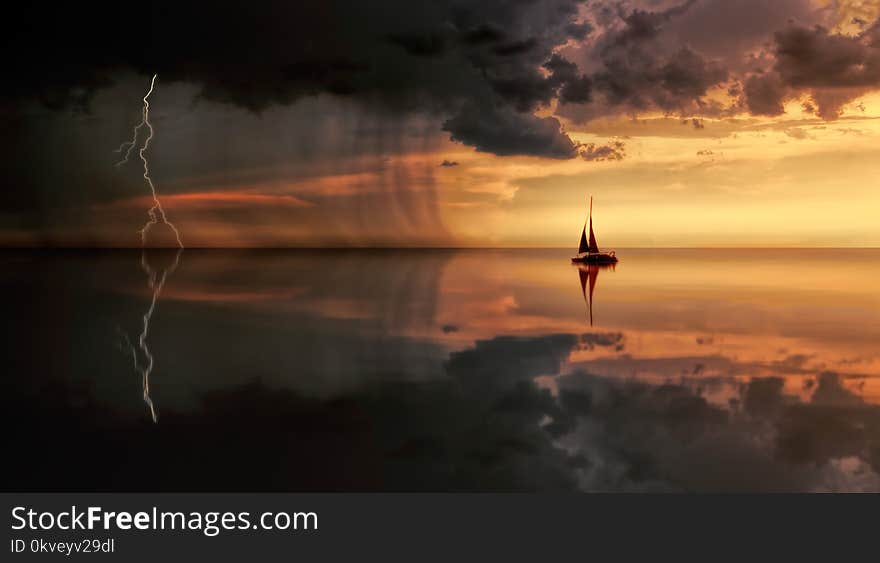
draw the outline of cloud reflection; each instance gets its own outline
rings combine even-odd
[[[4,413],[27,430],[5,438],[25,462],[12,467],[12,481],[25,490],[422,490],[757,491],[880,490],[880,408],[873,392],[872,349],[863,343],[875,328],[845,302],[870,307],[855,285],[823,286],[835,309],[817,309],[809,281],[778,297],[774,272],[767,290],[752,263],[732,260],[725,277],[677,266],[675,251],[660,262],[633,252],[602,291],[602,331],[592,330],[585,324],[581,288],[574,285],[566,251],[392,252],[187,252],[187,267],[177,269],[162,293],[161,314],[151,318],[150,349],[163,363],[150,394],[163,407],[160,426],[145,420],[141,398],[120,375],[129,359],[106,354],[106,336],[115,324],[140,328],[144,310],[143,279],[127,253],[4,256],[2,283],[21,328],[9,337],[11,377],[3,379],[4,396],[14,399]],[[174,268],[169,262],[152,264],[155,290]],[[77,460],[62,475],[55,471],[58,455]],[[861,328],[850,340],[840,318]],[[81,443],[93,444],[88,456],[76,455]]]

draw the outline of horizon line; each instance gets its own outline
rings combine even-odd
[[[35,246],[0,246],[0,251],[81,251],[85,250],[106,251],[161,250],[169,251],[188,250],[278,250],[343,250],[347,251],[394,250],[572,250],[571,246],[455,246],[451,245],[425,246],[401,246],[389,245],[355,246],[332,245],[320,246],[190,246],[181,248],[172,246],[67,246],[57,245]],[[804,245],[760,246],[737,245],[723,246],[676,245],[672,246],[619,246],[614,249],[627,250],[865,250],[880,249],[880,245],[850,246],[829,245],[823,246]]]

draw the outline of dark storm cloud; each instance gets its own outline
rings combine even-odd
[[[773,33],[788,26],[792,21],[808,24],[815,22],[821,14],[811,0],[775,0],[771,2],[764,0],[700,0],[663,24],[663,35],[677,41],[666,41],[665,49],[673,49],[686,45],[708,58],[722,60],[731,71],[738,73],[749,67],[752,53],[759,49],[771,38]]]
[[[500,56],[511,56],[526,53],[537,47],[538,43],[535,38],[528,38],[526,39],[520,40],[498,45],[492,48],[492,52]]]
[[[656,37],[664,24],[668,23],[671,19],[684,13],[695,4],[697,0],[687,0],[680,4],[661,11],[648,11],[636,8],[626,15],[622,7],[618,7],[619,16],[626,25],[623,31],[614,37],[613,43],[617,45],[626,45],[630,43],[639,42]]]
[[[795,95],[809,93],[816,105],[815,112],[824,119],[834,119],[839,116],[843,105],[869,90],[880,86],[880,22],[876,22],[868,28],[854,36],[836,34],[821,26],[809,28],[793,25],[774,34],[774,63],[771,71],[761,75],[752,76],[746,83],[745,101],[753,113],[775,115],[782,113],[784,101]]]
[[[573,36],[586,36],[591,26],[578,20],[578,0],[501,1],[482,4],[461,1],[415,2],[388,0],[378,3],[335,0],[320,3],[252,2],[225,9],[166,3],[60,6],[48,15],[34,6],[4,30],[7,72],[17,78],[4,93],[5,100],[39,99],[55,108],[68,104],[86,105],[96,89],[111,84],[119,71],[132,70],[145,74],[158,73],[164,82],[183,81],[199,85],[203,98],[261,111],[275,104],[289,104],[305,96],[324,93],[350,97],[366,104],[393,109],[458,113],[466,102],[498,108],[495,122],[522,123],[528,128],[541,128],[542,122],[529,115],[536,107],[548,104],[565,83],[551,80],[538,70],[554,49]],[[568,138],[565,132],[522,134],[499,154],[576,155],[561,148]],[[495,135],[473,130],[457,131],[460,119],[446,122],[451,134],[463,142],[494,153]],[[583,86],[572,86],[567,97],[584,100]],[[34,46],[25,54],[12,52],[23,44]],[[549,139],[552,147],[542,146]]]
[[[565,30],[572,39],[582,40],[593,31],[594,27],[590,22],[583,22],[581,23],[572,23],[565,26]]]
[[[775,116],[784,113],[783,101],[787,95],[788,90],[779,77],[773,73],[764,75],[755,75],[748,78],[745,83],[744,92],[745,98],[748,108],[752,114],[759,115]]]
[[[539,107],[549,104],[555,94],[556,89],[552,82],[535,70],[529,70],[524,72],[515,74],[507,73],[498,73],[488,77],[488,81],[494,93],[520,113],[528,114]]]
[[[727,71],[716,63],[706,60],[700,55],[685,47],[660,59],[644,47],[629,46],[624,50],[620,50],[618,45],[614,44],[603,53],[605,70],[599,72],[595,78],[597,88],[603,92],[608,102],[613,106],[624,105],[637,109],[649,109],[654,107],[667,111],[690,112],[706,103],[702,100],[710,88],[724,82],[728,77]]]
[[[821,26],[810,29],[794,27],[776,33],[775,38],[777,58],[775,68],[785,83],[795,87],[856,87],[877,85],[880,81],[880,26],[876,25],[854,37],[833,34]]]
[[[505,106],[480,107],[474,104],[467,104],[454,116],[445,122],[443,126],[444,130],[449,131],[452,139],[474,146],[478,151],[489,152],[499,155],[532,155],[561,159],[572,158],[578,154],[578,146],[563,132],[559,120],[553,117],[539,117],[526,113],[522,113]]]
[[[332,0],[318,5],[275,1],[252,2],[229,9],[153,2],[145,5],[117,4],[55,7],[48,15],[35,4],[8,22],[3,37],[7,72],[15,77],[1,95],[7,100],[39,99],[51,107],[86,106],[95,91],[112,83],[120,70],[160,74],[163,81],[183,81],[199,85],[201,97],[259,111],[277,104],[289,104],[306,96],[327,93],[394,110],[440,112],[454,139],[488,152],[570,158],[577,155],[567,134],[532,116],[533,110],[560,101],[559,114],[580,122],[596,115],[654,109],[685,115],[721,115],[725,108],[705,96],[733,76],[743,80],[745,107],[758,114],[777,114],[791,89],[812,88],[821,116],[830,117],[860,89],[878,85],[877,24],[866,26],[857,38],[831,35],[823,28],[792,27],[778,31],[787,20],[812,21],[816,13],[805,0],[787,0],[771,3],[749,0],[735,9],[720,0],[669,2],[596,2],[583,6],[576,0],[501,1],[479,4],[457,0],[414,2],[394,0],[366,4],[345,0]],[[743,53],[765,41],[776,30],[773,70],[762,75],[748,75]],[[465,123],[472,104],[489,113],[484,124],[498,125],[502,134],[522,124],[529,131],[504,144],[491,128]],[[22,55],[20,45],[31,47]]]
[[[570,51],[569,56],[588,72],[576,76],[574,69],[569,71],[570,77],[556,94],[562,103],[559,113],[576,121],[586,121],[598,116],[623,112],[633,113],[655,109],[685,115],[718,114],[718,104],[704,99],[710,89],[724,83],[730,75],[723,62],[707,57],[691,48],[679,37],[667,31],[671,24],[689,12],[697,4],[691,0],[664,9],[645,9],[638,6],[632,7],[619,3],[601,3],[591,6],[591,15],[599,23],[594,40]]]
[[[400,46],[408,53],[415,56],[430,57],[441,55],[446,52],[447,46],[447,40],[442,34],[411,35],[392,34],[387,37],[391,42]]]
[[[306,96],[327,93],[398,111],[427,111],[449,116],[444,126],[454,139],[485,152],[571,158],[579,154],[570,138],[555,122],[535,117],[531,112],[559,101],[561,115],[577,119],[578,111],[609,113],[652,109],[689,114],[718,114],[718,103],[705,101],[706,91],[729,78],[722,58],[708,58],[684,42],[687,28],[674,27],[686,18],[691,29],[714,17],[693,0],[656,9],[615,3],[588,5],[589,20],[583,20],[577,0],[501,1],[483,5],[451,0],[427,3],[389,0],[377,6],[338,0],[317,6],[258,1],[232,10],[203,11],[191,6],[169,8],[157,2],[140,9],[122,5],[105,11],[96,6],[58,11],[37,33],[42,47],[26,57],[9,61],[21,79],[6,94],[7,99],[38,98],[56,107],[68,103],[86,103],[96,88],[109,84],[120,69],[159,73],[163,81],[183,81],[199,85],[201,97],[261,112],[275,104],[289,104]],[[586,57],[577,64],[557,51],[571,41]],[[23,41],[25,31],[11,29],[7,46]],[[143,33],[145,29],[162,29],[160,34]],[[60,67],[59,73],[40,71]]]
[[[551,73],[549,82],[558,88],[557,92],[559,101],[564,104],[569,103],[587,103],[592,100],[593,80],[589,76],[579,73],[577,65],[571,61],[555,53],[543,66]]]
[[[494,43],[502,40],[506,37],[504,31],[492,25],[486,24],[481,24],[475,28],[464,31],[461,35],[462,40],[468,44]]]
[[[570,103],[579,104],[589,103],[592,99],[593,81],[589,76],[582,75],[574,77],[570,80],[565,82],[559,90],[559,99],[563,104]]]
[[[589,14],[597,25],[591,41],[562,51],[582,67],[592,82],[592,101],[588,104],[561,106],[559,114],[581,123],[611,113],[659,110],[684,116],[722,117],[744,111],[759,115],[782,115],[785,101],[805,93],[811,95],[816,114],[825,119],[837,118],[843,105],[870,90],[880,87],[880,23],[865,23],[858,35],[839,35],[828,30],[834,23],[834,10],[818,10],[808,0],[782,0],[773,3],[749,0],[733,3],[717,0],[704,0],[697,2],[599,2],[589,5]],[[706,96],[714,88],[726,89],[735,100],[725,104]]]
[[[194,5],[154,2],[143,6],[120,4],[54,7],[49,15],[35,5],[7,21],[4,37],[7,70],[16,77],[3,92],[6,99],[37,98],[54,107],[86,103],[94,90],[110,84],[119,68],[159,74],[165,79],[190,81],[202,86],[204,97],[258,110],[273,104],[286,104],[307,95],[325,92],[403,107],[455,108],[466,98],[488,103],[493,93],[525,112],[558,96],[561,102],[589,104],[591,89],[600,89],[611,105],[693,112],[708,88],[725,81],[731,69],[741,71],[744,50],[761,45],[775,31],[775,72],[787,86],[817,88],[865,87],[878,85],[878,26],[865,23],[858,37],[835,36],[823,28],[791,27],[779,30],[788,20],[815,21],[817,12],[804,0],[786,0],[770,3],[747,0],[734,6],[719,0],[668,2],[595,2],[586,7],[592,21],[580,19],[577,0],[498,1],[481,5],[462,1],[357,3],[349,0],[335,0],[313,5],[267,1],[207,10]],[[597,67],[594,72],[571,75],[572,81],[551,80],[536,70],[571,39],[580,42],[591,39],[583,65]],[[766,96],[771,89],[753,86],[748,106],[761,114],[773,111],[779,106]],[[25,54],[13,51],[25,44],[32,46]]]

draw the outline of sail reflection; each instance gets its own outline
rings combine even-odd
[[[594,323],[593,316],[593,301],[594,292],[598,276],[600,270],[615,270],[616,264],[578,264],[578,273],[583,295],[588,308],[589,317],[591,327]]]

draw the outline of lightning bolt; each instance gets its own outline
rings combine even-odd
[[[122,143],[115,152],[125,155],[114,166],[119,167],[128,162],[135,149],[143,165],[143,177],[150,189],[153,204],[148,211],[148,220],[140,230],[142,251],[141,256],[141,267],[147,275],[147,283],[152,292],[150,304],[142,317],[142,329],[138,337],[136,346],[132,343],[127,334],[123,334],[125,338],[125,346],[132,356],[135,370],[141,377],[143,400],[149,409],[154,424],[158,421],[157,411],[150,394],[150,377],[154,369],[155,361],[147,342],[152,317],[166,280],[177,269],[184,247],[178,229],[169,221],[158,197],[156,188],[150,175],[149,164],[146,154],[154,135],[154,130],[149,118],[150,106],[149,99],[155,88],[157,75],[153,74],[149,89],[143,98],[142,119],[133,129],[131,140]],[[178,248],[171,266],[158,271],[150,266],[146,254],[148,231],[158,223],[163,223],[169,227],[175,236]],[[140,133],[145,127],[148,132],[142,144],[138,144]]]
[[[149,98],[154,91],[157,74],[153,74],[149,89],[143,98],[142,120],[133,129],[132,139],[121,144],[115,152],[120,153],[125,150],[124,157],[114,165],[118,167],[128,162],[132,153],[138,145],[139,131],[146,126],[148,133],[142,145],[138,147],[137,151],[143,165],[143,177],[150,189],[154,205],[148,210],[148,220],[140,230],[142,247],[146,247],[146,238],[150,228],[161,222],[169,226],[174,234],[179,248],[184,248],[179,232],[175,226],[169,221],[158,197],[156,188],[150,176],[149,165],[146,154],[154,135],[154,130],[149,118],[150,105]]]

